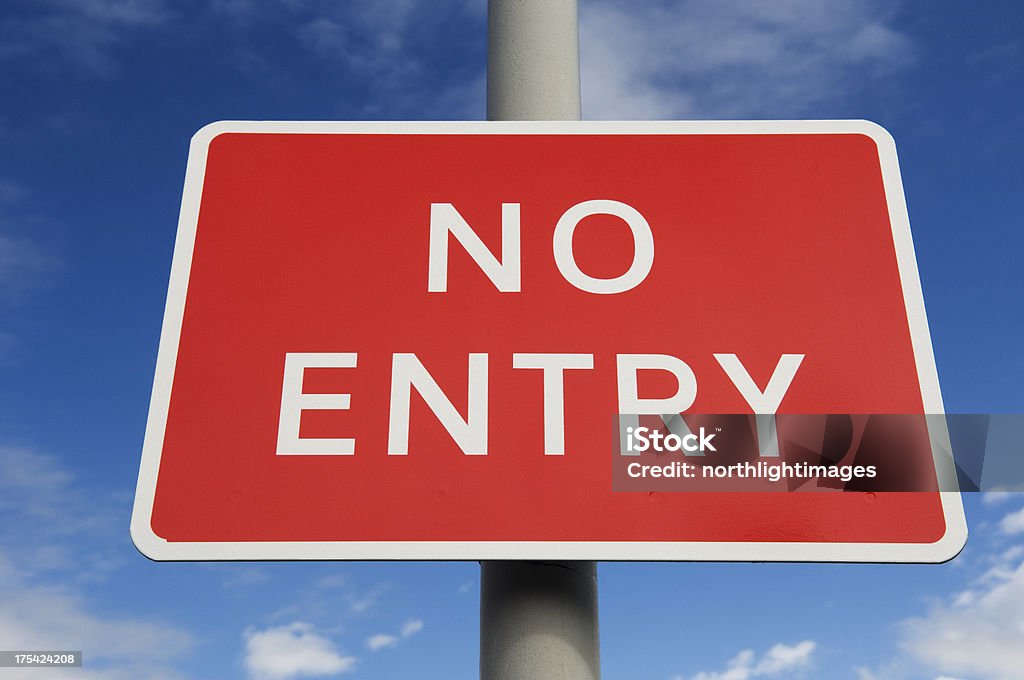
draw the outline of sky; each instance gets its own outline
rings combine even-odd
[[[479,120],[485,115],[486,8],[482,0],[265,0],[4,0],[0,13],[0,649],[79,649],[87,667],[62,671],[0,669],[0,677],[124,679],[476,677],[480,567],[475,563],[154,563],[133,549],[128,528],[149,399],[189,139],[198,128],[215,120]],[[1016,2],[718,1],[623,2],[579,0],[583,119],[865,118],[883,125],[896,139],[944,399],[950,413],[1024,413],[1024,359],[1020,352],[1024,194],[1024,8]],[[603,674],[606,679],[737,680],[780,678],[1014,680],[1024,666],[1024,496],[988,493],[964,496],[971,536],[962,555],[944,565],[688,564],[601,564],[599,569]]]

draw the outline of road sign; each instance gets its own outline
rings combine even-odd
[[[153,559],[441,559],[942,561],[957,554],[967,537],[941,426],[926,431],[931,491],[697,492],[624,488],[613,477],[633,460],[621,444],[650,413],[749,414],[761,462],[777,460],[786,414],[935,414],[942,406],[894,146],[885,130],[863,121],[754,122],[306,123],[224,122],[202,128],[192,142],[132,525],[135,545]],[[708,425],[679,456],[705,456],[729,435]]]

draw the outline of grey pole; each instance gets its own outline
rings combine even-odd
[[[596,562],[516,561],[486,561],[481,564],[480,680],[600,680]],[[491,120],[580,120],[580,101],[577,7],[576,0],[488,0],[488,24],[487,116]]]
[[[488,561],[482,563],[481,593],[480,680],[598,680],[600,676],[596,562],[564,562]]]
[[[488,0],[488,15],[487,115],[489,120],[579,120],[581,116],[577,8],[577,0]]]

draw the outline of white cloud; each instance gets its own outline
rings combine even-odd
[[[423,630],[424,624],[422,620],[413,618],[408,620],[402,625],[400,633],[403,638],[409,637]]]
[[[350,611],[355,614],[361,614],[366,612],[373,608],[377,603],[381,595],[387,590],[387,586],[383,585],[379,585],[367,591],[360,593],[350,593],[347,597]]]
[[[0,550],[5,550],[12,561],[21,565],[31,565],[31,576],[59,573],[66,582],[92,581],[106,577],[124,559],[110,547],[123,541],[122,527],[127,523],[123,502],[108,492],[97,491],[87,494],[80,488],[75,477],[57,457],[26,448],[0,444],[0,467],[4,472],[0,477]]]
[[[372,651],[378,651],[382,649],[395,647],[398,643],[398,639],[396,636],[382,633],[371,636],[366,641],[366,646]]]
[[[601,0],[581,5],[581,70],[584,118],[793,117],[824,103],[841,101],[849,91],[912,60],[914,49],[909,38],[886,24],[885,5],[873,0],[778,0],[756,4],[743,0],[677,0],[655,3],[617,3]]]
[[[918,662],[943,674],[962,674],[986,680],[1018,680],[1024,664],[1024,625],[1020,616],[1024,608],[1024,562],[1011,566],[998,564],[983,575],[974,589],[952,597],[949,602],[936,605],[927,615],[903,622],[903,647]]]
[[[320,578],[308,588],[304,588],[294,601],[268,615],[269,620],[279,623],[300,619],[319,621],[337,617],[339,601],[345,604],[347,614],[355,618],[362,618],[376,608],[382,595],[391,587],[386,583],[379,583],[365,589],[355,583],[345,573],[333,573]]]
[[[304,622],[295,622],[285,626],[273,627],[260,631],[250,629],[245,632],[246,648],[245,665],[251,677],[257,680],[283,680],[303,676],[333,676],[353,670],[357,658],[341,654],[330,640],[316,633],[312,625]]]
[[[388,648],[393,648],[397,646],[401,640],[416,634],[423,630],[424,624],[422,620],[414,618],[410,618],[403,623],[397,635],[384,633],[380,633],[367,638],[366,645],[370,650],[375,651]]]
[[[1003,517],[1000,523],[1001,530],[1006,534],[1012,535],[1024,533],[1024,507]]]
[[[1015,492],[1005,491],[991,491],[987,492],[983,492],[981,495],[983,503],[990,506],[1000,504],[1008,501],[1018,496]]]
[[[1007,564],[1015,562],[1024,556],[1024,545],[1018,544],[1009,547],[994,557],[993,561],[998,564]]]
[[[724,670],[715,672],[701,672],[694,676],[691,680],[748,680],[752,678],[772,677],[809,668],[812,663],[812,656],[817,644],[809,639],[793,645],[776,644],[759,658],[753,650],[744,650],[740,652],[728,662]]]
[[[79,649],[88,657],[87,664],[97,670],[69,669],[66,677],[93,679],[164,678],[179,677],[171,664],[194,646],[194,637],[186,630],[160,622],[137,618],[101,616],[93,612],[88,602],[68,587],[43,584],[34,579],[30,571],[15,566],[4,553],[0,552],[0,631],[0,639],[6,649]],[[63,677],[63,671],[55,671],[46,678]]]
[[[173,665],[194,646],[194,637],[185,629],[152,618],[113,613],[99,613],[98,607],[83,593],[82,582],[105,579],[123,560],[117,548],[123,546],[127,519],[114,513],[114,496],[96,490],[86,495],[73,475],[57,458],[25,448],[0,445],[0,584],[0,641],[5,649],[76,649],[85,653],[87,667],[32,673],[46,679],[73,678],[80,680],[121,680],[181,678]]]
[[[754,675],[774,675],[779,673],[809,666],[813,652],[817,645],[812,641],[803,641],[791,647],[780,643],[772,647],[762,658],[754,670]]]
[[[0,477],[0,507],[5,513],[20,512],[30,518],[49,520],[58,519],[66,514],[65,506],[72,492],[71,485],[73,477],[55,457],[30,450],[26,448],[0,445],[0,465],[5,472]]]

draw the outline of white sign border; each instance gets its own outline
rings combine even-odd
[[[150,525],[191,265],[209,146],[218,135],[226,133],[491,135],[496,134],[677,135],[862,134],[873,140],[877,146],[925,413],[940,414],[944,412],[894,140],[883,127],[866,120],[762,121],[603,121],[311,122],[221,121],[200,128],[191,141],[177,233],[131,526],[132,541],[143,555],[154,560],[507,560],[680,561],[719,561],[937,563],[953,559],[967,543],[967,524],[959,491],[939,491],[946,527],[943,537],[931,543],[704,542],[450,541],[170,542],[156,535]],[[957,488],[947,432],[929,420],[940,488]]]

